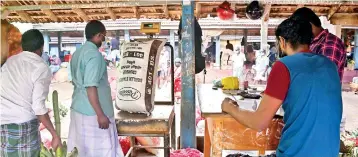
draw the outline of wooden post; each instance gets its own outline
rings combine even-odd
[[[182,62],[182,94],[181,107],[180,138],[181,136],[180,145],[181,148],[196,148],[196,138],[195,115],[195,54],[194,27],[194,2],[190,0],[183,0],[182,11],[182,45],[181,43],[183,55]]]

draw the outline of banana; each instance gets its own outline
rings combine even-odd
[[[64,152],[63,154],[63,149],[60,147],[58,147],[55,153],[56,157],[65,157],[63,156]]]

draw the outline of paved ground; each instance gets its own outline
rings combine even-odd
[[[343,95],[344,109],[343,114],[346,118],[346,130],[350,130],[358,128],[358,118],[357,114],[358,112],[358,95],[354,95],[354,93],[350,92],[343,92],[342,95]],[[59,94],[59,100],[61,104],[69,108],[70,106],[73,89],[72,85],[68,81],[63,83],[55,83],[50,86],[50,91],[57,90]],[[231,75],[231,70],[208,69],[205,78],[205,83],[210,83],[214,80],[220,78]],[[170,100],[170,86],[165,86],[160,90],[158,90],[156,96],[156,100]],[[69,123],[69,112],[66,117],[62,119],[62,138],[66,139],[67,138]],[[344,82],[348,82],[354,76],[358,76],[358,71],[353,71],[349,72],[346,72],[346,74]],[[204,77],[203,73],[196,75],[196,83],[204,83]],[[115,76],[115,72],[113,70],[109,70],[109,76]],[[51,97],[48,98],[51,100]]]

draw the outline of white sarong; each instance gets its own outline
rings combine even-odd
[[[72,151],[75,146],[78,149],[79,157],[124,157],[122,150],[119,143],[116,126],[114,118],[115,117],[109,118],[110,122],[108,129],[100,129],[97,120],[97,116],[89,116],[83,115],[72,110],[70,116],[71,120],[69,129],[68,146],[68,152]]]

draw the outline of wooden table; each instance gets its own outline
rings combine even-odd
[[[211,84],[197,85],[197,102],[199,103],[202,115],[205,119],[204,151],[204,157],[221,157],[223,150],[238,150],[255,151],[260,155],[264,155],[266,150],[274,150],[277,148],[283,126],[282,118],[274,118],[270,126],[265,130],[261,132],[258,132],[239,123],[229,115],[222,112],[221,105],[222,100],[226,97],[232,98],[232,95],[223,94],[221,89],[213,90]],[[238,100],[240,107],[249,110],[253,110],[252,107],[255,101],[256,100]]]
[[[141,148],[145,148],[164,149],[164,156],[169,157],[170,152],[170,148],[172,147],[175,148],[175,133],[174,106],[170,105],[155,105],[153,111],[150,116],[143,114],[127,113],[129,112],[119,111],[115,114],[115,118],[119,136],[131,136],[131,152],[127,152],[133,156],[140,156],[139,154],[135,154],[136,149],[141,151]],[[134,139],[136,136],[151,137],[164,137],[164,147],[149,147],[139,146],[135,145]],[[171,141],[171,147],[170,145],[170,139]]]

